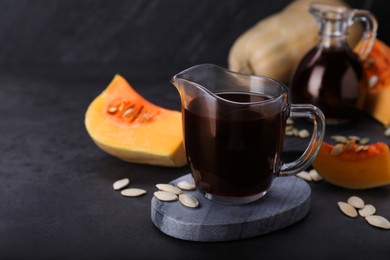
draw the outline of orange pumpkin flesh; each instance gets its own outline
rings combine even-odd
[[[183,146],[182,121],[180,111],[169,110],[155,105],[146,100],[134,90],[126,80],[119,75],[115,75],[115,77],[106,89],[97,97],[93,101],[89,106],[85,115],[85,125],[88,133],[93,140],[101,149],[110,154],[125,161],[135,163],[155,165],[177,167],[183,166],[187,163]]]
[[[377,187],[390,184],[390,154],[388,145],[384,143],[380,142],[367,146],[367,150],[357,152],[355,151],[356,145],[350,151],[344,151],[340,154],[336,155],[332,155],[331,152],[335,147],[325,142],[323,142],[317,156],[314,160],[312,165],[323,178],[330,183],[344,188],[353,189],[364,189]]]

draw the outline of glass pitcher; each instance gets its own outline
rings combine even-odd
[[[377,26],[377,22],[374,16],[369,12],[365,10],[350,9],[342,5],[326,3],[312,3],[308,11],[315,16],[320,26],[319,32],[320,36],[319,43],[304,56],[297,68],[291,82],[290,91],[291,99],[292,103],[310,103],[315,105],[321,109],[325,115],[326,119],[326,124],[330,125],[348,122],[355,118],[358,114],[359,97],[361,97],[363,72],[362,63],[370,52],[374,41],[376,37]],[[357,56],[349,46],[347,41],[348,29],[355,20],[360,20],[365,26],[358,54]]]
[[[259,76],[236,73],[212,64],[202,64],[190,68],[175,75],[172,80],[180,94],[182,106],[184,139],[186,154],[190,170],[197,186],[205,195],[207,199],[226,204],[240,204],[252,202],[262,197],[266,193],[275,177],[294,175],[309,166],[320,148],[324,135],[324,118],[322,112],[313,105],[296,104],[292,105],[288,103],[288,89],[284,84],[269,78]],[[313,130],[311,139],[305,152],[296,161],[285,163],[281,159],[285,136],[286,120],[290,117],[306,117],[313,122]]]

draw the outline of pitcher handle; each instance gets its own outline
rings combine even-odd
[[[324,115],[320,109],[313,105],[307,104],[290,104],[290,117],[303,117],[311,119],[313,122],[314,127],[311,139],[304,153],[296,160],[292,162],[286,163],[282,163],[280,172],[278,176],[288,176],[296,174],[305,169],[311,164],[317,154],[319,150],[324,137],[325,129],[325,119]]]
[[[356,21],[354,20],[360,20],[364,25],[364,30],[360,46],[358,53],[360,59],[363,61],[365,60],[371,51],[372,48],[375,40],[378,26],[378,23],[375,17],[371,12],[364,10],[353,9],[350,13],[349,20],[349,25],[350,25]]]

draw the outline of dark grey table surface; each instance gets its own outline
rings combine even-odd
[[[340,188],[324,182],[309,183],[312,191],[311,208],[308,215],[296,224],[279,231],[249,239],[227,242],[203,243],[179,240],[163,234],[151,223],[150,208],[155,184],[168,182],[188,173],[187,168],[169,168],[132,164],[123,162],[104,153],[92,142],[84,127],[84,114],[89,104],[110,82],[115,73],[120,73],[144,96],[158,105],[173,109],[180,109],[179,95],[169,82],[169,78],[184,67],[165,66],[129,68],[110,66],[37,66],[33,67],[0,67],[0,259],[210,259],[214,258],[275,259],[390,259],[390,234],[388,230],[382,230],[368,225],[363,218],[352,219],[342,215],[337,206],[337,201],[346,201],[349,196],[357,195],[377,207],[377,213],[390,219],[390,186],[367,190],[354,191]],[[341,131],[387,141],[382,135],[383,128],[371,118],[363,117],[360,121],[347,127]],[[134,186],[146,189],[148,193],[140,198],[125,198],[112,189],[112,182],[125,177],[130,178]],[[286,159],[290,159],[297,155],[294,141],[287,141]]]

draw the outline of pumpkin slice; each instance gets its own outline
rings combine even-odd
[[[85,126],[89,135],[97,145],[99,147],[106,152],[116,157],[125,161],[134,163],[155,165],[177,167],[183,166],[187,163],[183,143],[182,124],[181,113],[177,111],[165,109],[151,103],[138,94],[124,78],[116,74],[112,81],[106,89],[98,96],[93,101],[89,106],[85,115]]]
[[[385,125],[390,125],[390,47],[380,40],[376,39],[374,42],[372,50],[363,64],[364,74],[363,84],[365,91],[365,102],[364,109],[368,112],[381,123]],[[354,49],[357,51],[360,45],[360,44]]]
[[[323,142],[318,154],[312,164],[319,174],[328,182],[341,187],[351,189],[364,189],[377,187],[390,184],[390,154],[388,145],[382,142],[379,142],[371,145],[363,146],[359,146],[355,144],[341,150],[335,149],[335,146]]]

